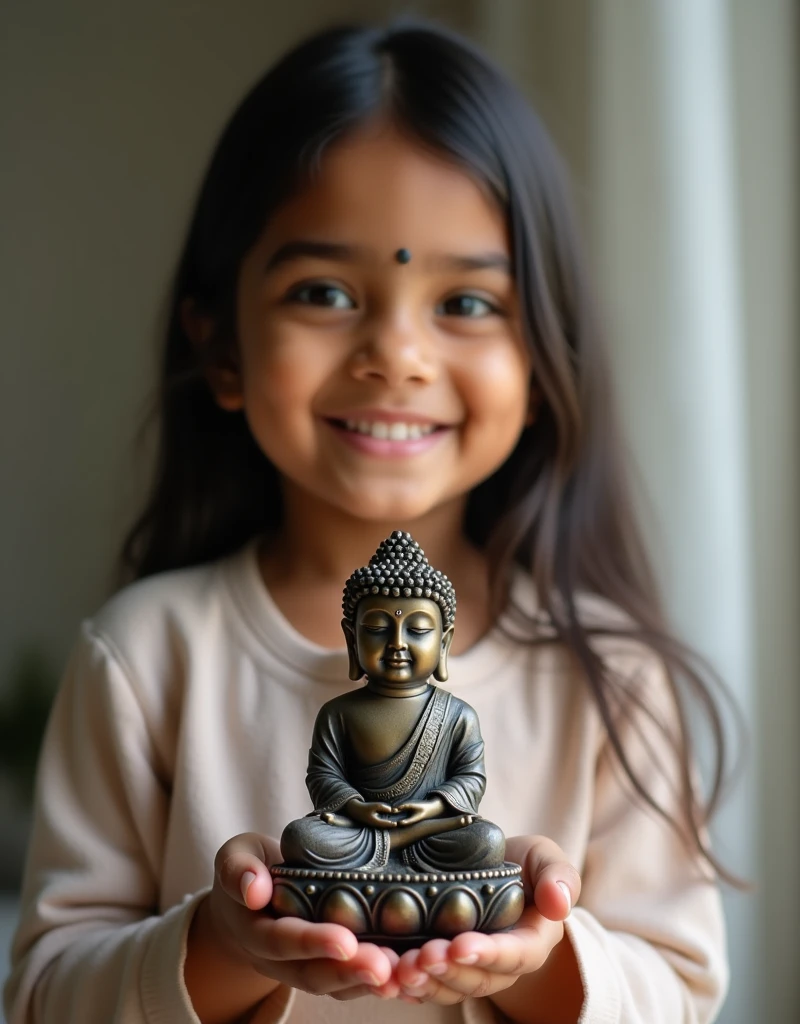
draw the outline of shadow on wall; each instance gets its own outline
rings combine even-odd
[[[43,652],[32,644],[20,650],[0,688],[0,890],[16,890],[20,884],[22,865],[29,828],[36,766],[40,747],[58,677]]]

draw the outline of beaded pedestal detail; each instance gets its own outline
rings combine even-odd
[[[274,890],[268,910],[275,917],[294,916],[310,921],[342,924],[356,934],[358,938],[400,951],[418,946],[435,937],[451,938],[464,931],[494,932],[508,929],[516,923],[525,905],[520,866],[507,862],[500,868],[452,872],[414,872],[391,863],[383,870],[320,870],[279,865],[271,868]]]

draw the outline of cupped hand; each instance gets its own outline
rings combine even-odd
[[[340,999],[354,998],[369,992],[391,998],[399,989],[392,975],[398,959],[392,951],[367,943],[359,943],[350,929],[334,924],[318,924],[291,917],[275,919],[264,913],[272,896],[273,885],[268,866],[282,861],[278,841],[252,833],[244,833],[226,842],[216,854],[213,888],[206,901],[205,918],[220,945],[231,959],[248,964],[256,971],[275,982],[317,994],[328,994]]]
[[[445,804],[439,796],[433,798],[417,801],[412,801],[401,804],[393,809],[393,813],[405,815],[398,823],[400,827],[412,825],[424,820],[441,816],[445,813]]]
[[[389,804],[374,802],[367,802],[351,798],[342,809],[347,816],[360,824],[380,828],[393,828],[397,827],[397,822],[383,816],[393,813],[393,809]]]
[[[433,939],[418,949],[405,952],[394,970],[402,998],[413,1001],[430,1001],[444,1005],[458,1003],[469,997],[492,996],[514,985],[521,976],[538,971],[564,936],[563,920],[568,916],[580,893],[580,877],[558,846],[544,837],[527,836],[508,839],[506,846],[506,860],[522,864],[527,906],[513,930],[491,934],[468,932],[451,939]]]

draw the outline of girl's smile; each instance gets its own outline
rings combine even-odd
[[[518,441],[529,406],[529,363],[519,324],[506,228],[502,212],[465,172],[381,122],[342,140],[323,155],[319,172],[305,188],[279,208],[243,262],[238,289],[238,369],[215,388],[219,402],[229,408],[243,408],[256,441],[282,474],[288,501],[303,502],[305,495],[356,518],[400,523],[415,520],[447,502],[464,501],[470,490],[503,463]],[[394,254],[403,247],[412,254],[411,262],[399,265]]]
[[[418,416],[408,411],[398,412],[376,409],[355,410],[344,416],[325,418],[325,422],[337,433],[343,442],[366,454],[386,458],[401,458],[421,454],[440,442],[446,433],[455,427],[447,424],[438,424],[423,416]]]

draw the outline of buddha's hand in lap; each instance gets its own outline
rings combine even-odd
[[[342,810],[345,815],[356,823],[374,828],[389,829],[397,827],[398,822],[384,816],[393,814],[393,809],[389,804],[374,802],[367,802],[351,798],[344,806]]]
[[[424,820],[442,817],[446,814],[446,806],[439,796],[422,800],[403,803],[392,809],[392,813],[404,815],[397,823],[402,827],[412,825]]]
[[[503,1001],[514,996],[499,995],[527,976],[533,977],[565,938],[563,922],[580,894],[580,877],[561,849],[549,839],[537,835],[510,838],[506,845],[506,859],[522,864],[526,901],[525,910],[513,930],[494,934],[463,933],[452,940],[434,939],[403,954],[395,970],[395,975],[403,997],[409,1000],[450,1005],[463,1001],[468,996],[498,996],[497,1003],[504,1009]]]

